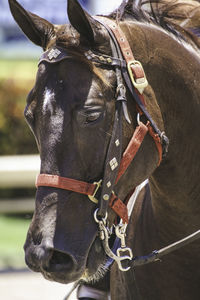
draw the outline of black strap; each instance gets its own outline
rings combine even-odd
[[[115,182],[120,164],[121,158],[122,125],[122,105],[121,101],[116,103],[115,119],[114,122],[113,128],[112,135],[108,149],[105,166],[103,180],[100,200],[100,204],[98,212],[98,216],[102,218],[104,218],[106,214],[111,194],[112,193]]]
[[[116,105],[115,116],[112,134],[107,153],[105,166],[102,187],[101,193],[100,204],[98,212],[98,217],[104,218],[108,209],[108,206],[111,194],[114,188],[115,183],[119,168],[121,159],[122,143],[122,115],[124,114],[126,120],[130,123],[130,121],[127,110],[127,102],[125,88],[123,84],[122,71],[121,65],[116,65],[115,68],[117,83],[117,92]],[[121,51],[116,40],[111,38],[110,42],[111,46],[112,52],[113,57],[123,61]],[[110,29],[106,27],[110,35],[111,33]]]

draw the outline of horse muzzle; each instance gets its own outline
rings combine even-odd
[[[63,252],[57,249],[55,249],[49,241],[45,241],[39,245],[35,245],[31,244],[27,247],[25,245],[25,257],[26,263],[30,269],[36,272],[41,272],[46,279],[53,280],[62,283],[68,283],[76,280],[80,278],[84,271],[85,267],[85,258],[81,257],[75,258],[72,254]]]

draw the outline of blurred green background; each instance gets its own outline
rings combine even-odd
[[[20,268],[20,269],[25,267],[23,247],[27,231],[30,221],[29,217],[27,220],[24,216],[5,216],[1,215],[0,218],[0,270],[16,269]]]
[[[25,107],[27,94],[33,86],[36,72],[37,68],[37,61],[33,60],[8,60],[0,60],[0,155],[25,154],[37,153],[36,146],[32,134],[24,120],[23,116],[23,112]]]
[[[23,114],[27,95],[33,86],[37,69],[37,60],[33,59],[28,60],[16,59],[0,59],[0,155],[33,154],[38,152],[33,136],[25,121]],[[10,214],[0,214],[0,270],[21,268],[25,267],[23,248],[23,246],[30,221],[32,216],[30,212],[25,214],[16,215]],[[17,197],[34,197],[35,191],[34,189],[8,189],[4,188],[0,190],[0,206],[2,199],[13,198],[13,206],[17,204],[14,199]]]

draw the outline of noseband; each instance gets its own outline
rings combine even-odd
[[[112,52],[112,56],[95,53],[89,50],[85,54],[86,58],[96,64],[105,65],[115,69],[117,81],[116,104],[115,116],[112,134],[105,162],[103,179],[98,182],[90,183],[70,178],[47,174],[39,174],[36,180],[36,187],[45,186],[67,190],[87,195],[91,201],[99,205],[98,209],[95,214],[95,220],[99,225],[100,231],[104,237],[103,241],[108,240],[108,233],[105,226],[108,208],[109,207],[119,216],[122,221],[120,226],[116,230],[116,234],[121,243],[121,247],[116,255],[107,247],[106,253],[115,260],[117,261],[120,269],[126,271],[121,264],[122,260],[132,259],[132,254],[131,249],[125,247],[125,230],[128,223],[128,214],[127,206],[117,196],[113,191],[114,187],[125,172],[135,156],[142,143],[147,132],[150,134],[154,141],[158,151],[158,166],[168,149],[168,139],[164,132],[160,131],[148,112],[146,108],[143,95],[143,91],[148,84],[143,68],[140,62],[135,59],[126,37],[120,28],[115,22],[103,17],[98,17],[97,20],[105,27],[109,34]],[[121,150],[122,144],[122,119],[124,115],[127,122],[130,123],[127,107],[126,90],[127,86],[134,100],[135,100],[138,112],[138,116],[137,120],[138,124],[128,145],[122,156]],[[51,63],[56,63],[69,57],[65,50],[59,47],[55,47],[43,53],[40,59],[39,64],[44,61]],[[142,115],[146,118],[146,124],[139,120]],[[128,256],[121,256],[121,252],[129,252]],[[97,194],[101,194],[99,201],[97,198]]]

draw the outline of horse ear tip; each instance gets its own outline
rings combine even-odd
[[[10,8],[13,8],[17,6],[17,7],[22,6],[17,2],[19,1],[13,0],[8,0],[8,1]]]
[[[9,5],[13,4],[14,1],[12,0],[8,0]]]
[[[15,0],[8,0],[9,4],[14,4],[18,2]]]
[[[74,5],[76,5],[81,6],[78,0],[67,0],[67,6],[70,7]]]

